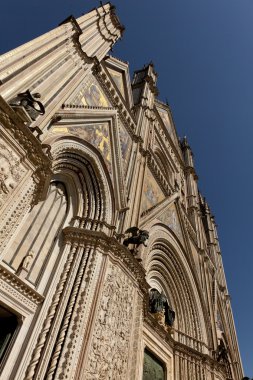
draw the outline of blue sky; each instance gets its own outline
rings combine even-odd
[[[252,119],[253,113],[253,0],[121,0],[114,0],[118,14],[126,29],[123,40],[116,45],[112,54],[130,62],[131,71],[141,68],[144,64],[152,60],[159,75],[158,84],[161,100],[167,99],[171,107],[179,136],[187,136],[194,153],[200,189],[207,199],[217,222],[225,269],[227,278],[245,373],[249,376],[253,377],[253,330],[252,325],[253,303],[251,276],[253,267],[252,217],[253,213],[252,199],[253,175],[252,145],[253,139]],[[99,1],[85,0],[59,0],[38,2],[33,0],[20,1],[14,0],[1,3],[0,46],[1,52],[7,51],[55,27],[70,14],[77,17],[94,7],[99,5]]]

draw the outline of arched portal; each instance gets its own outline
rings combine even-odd
[[[206,325],[206,317],[192,270],[186,257],[182,246],[173,234],[169,230],[166,226],[156,225],[150,229],[149,251],[143,259],[147,275],[147,281],[152,288],[164,293],[176,315],[173,327],[175,331],[174,337],[178,341],[202,352],[205,352],[208,342],[208,335]]]

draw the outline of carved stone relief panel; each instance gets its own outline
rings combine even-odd
[[[0,141],[0,209],[11,195],[14,190],[24,177],[27,171],[21,162],[20,158],[16,152],[1,138]]]
[[[13,198],[8,208],[6,208],[2,214],[0,222],[0,252],[2,252],[6,246],[10,241],[23,218],[27,213],[30,206],[32,200],[35,187],[35,184],[32,178],[30,177],[23,188],[18,197]]]
[[[84,374],[85,380],[95,380],[93,379],[106,380],[110,379],[117,380],[127,379],[127,375],[129,352],[130,339],[133,316],[133,310],[134,288],[131,280],[119,268],[114,265],[110,264],[107,273],[98,312],[89,354],[87,368]]]

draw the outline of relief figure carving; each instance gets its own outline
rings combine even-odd
[[[24,170],[20,164],[20,160],[6,144],[0,141],[0,208],[3,202],[17,185],[21,179],[23,174],[24,174]]]
[[[111,265],[110,270],[107,276],[103,292],[97,317],[96,324],[89,355],[88,365],[84,376],[88,380],[100,379],[98,380],[109,380],[107,379],[121,380],[126,377],[127,363],[129,344],[131,325],[133,314],[133,306],[132,302],[134,293],[133,285],[126,275],[124,275],[120,269]]]

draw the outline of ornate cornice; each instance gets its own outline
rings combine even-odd
[[[44,301],[44,297],[33,289],[33,288],[23,281],[16,275],[11,272],[0,264],[0,280],[2,280],[6,286],[7,285],[8,285],[13,289],[23,296],[28,300],[37,305],[43,302]],[[0,290],[2,288],[1,284],[0,286]]]
[[[115,6],[110,5],[109,12],[106,11],[105,7],[101,4],[104,13],[102,14],[100,13],[98,8],[96,8],[97,16],[98,14],[97,24],[98,30],[100,34],[104,39],[105,41],[110,42],[112,46],[118,38],[118,34],[112,32],[108,26],[106,21],[106,17],[109,13],[112,23],[116,30],[118,29],[120,33],[121,37],[123,33],[125,29],[125,28],[120,22],[118,17],[116,14],[115,10]],[[104,31],[105,29],[108,34],[109,38],[105,35]]]
[[[81,28],[80,27],[78,23],[73,15],[71,15],[68,17],[58,25],[60,26],[67,23],[71,23],[72,26],[74,31],[75,31],[75,35],[76,34],[79,36],[83,33]]]
[[[121,33],[122,35],[125,29],[124,25],[121,24],[119,19],[116,13],[116,7],[112,5],[111,4],[111,9],[110,7],[111,13],[111,19],[114,26],[121,31]]]

